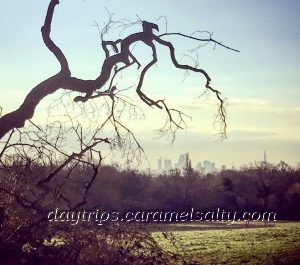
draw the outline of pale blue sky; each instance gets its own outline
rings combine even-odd
[[[200,50],[200,66],[208,71],[213,80],[213,84],[229,99],[228,115],[228,140],[216,143],[212,123],[214,109],[206,102],[193,100],[203,91],[203,78],[191,74],[186,82],[182,84],[183,73],[174,69],[169,62],[164,49],[160,50],[161,58],[157,69],[152,71],[145,85],[146,91],[155,97],[162,95],[170,100],[168,104],[182,107],[184,111],[193,116],[193,121],[186,132],[180,133],[172,149],[167,146],[168,140],[153,140],[153,131],[160,118],[158,114],[148,113],[149,121],[135,127],[138,135],[143,142],[152,167],[156,168],[156,159],[160,156],[172,158],[174,163],[180,153],[190,151],[194,163],[206,159],[215,160],[217,165],[226,164],[230,166],[233,162],[238,165],[263,158],[263,149],[267,149],[269,161],[276,162],[283,159],[292,164],[296,164],[300,159],[300,91],[299,87],[300,79],[300,1],[207,1],[130,1],[62,0],[55,12],[53,23],[52,37],[65,53],[70,63],[72,74],[84,78],[93,78],[98,75],[102,57],[97,30],[92,25],[95,19],[100,25],[108,19],[104,7],[116,14],[116,18],[135,19],[137,13],[141,19],[155,22],[160,15],[165,15],[168,19],[168,31],[174,31],[188,34],[196,30],[214,31],[214,38],[242,51],[236,54],[220,47],[208,46]],[[30,0],[0,0],[0,87],[1,91],[0,104],[6,112],[13,110],[21,103],[24,97],[32,87],[58,70],[58,64],[43,44],[40,32],[40,28],[43,23],[48,1]],[[178,56],[195,43],[181,39],[176,41]],[[160,30],[164,32],[164,24],[162,19],[159,23]],[[133,72],[132,79],[136,76]]]

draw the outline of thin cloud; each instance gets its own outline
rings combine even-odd
[[[241,110],[253,111],[260,112],[278,113],[276,114],[289,112],[290,113],[299,113],[300,111],[300,107],[290,106],[277,106],[273,103],[270,101],[262,99],[258,99],[254,98],[250,99],[243,99],[238,98],[234,99],[229,100],[229,107]]]

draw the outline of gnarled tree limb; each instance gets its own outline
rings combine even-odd
[[[61,69],[58,73],[40,83],[29,92],[21,106],[16,110],[0,117],[0,140],[13,129],[24,127],[26,121],[33,117],[36,107],[44,98],[60,89],[82,93],[85,96],[76,96],[74,102],[85,102],[90,99],[101,96],[107,96],[109,91],[99,91],[104,85],[108,84],[114,70],[120,63],[124,64],[123,69],[119,68],[120,71],[134,64],[141,66],[130,50],[130,46],[137,42],[142,42],[147,45],[152,49],[152,60],[142,69],[138,85],[136,91],[141,100],[149,106],[154,106],[160,109],[165,109],[169,117],[170,115],[169,109],[164,103],[160,105],[161,99],[154,100],[142,92],[142,88],[145,75],[150,68],[157,62],[157,51],[154,42],[169,48],[171,59],[175,67],[182,69],[200,73],[206,78],[206,88],[214,93],[219,102],[219,116],[224,130],[226,130],[226,118],[224,106],[224,99],[221,98],[219,91],[212,88],[210,84],[211,79],[207,73],[202,69],[186,65],[179,64],[175,57],[175,49],[171,42],[166,41],[162,39],[163,36],[172,35],[177,35],[202,42],[211,42],[231,50],[237,51],[211,38],[207,39],[201,39],[179,33],[166,33],[159,35],[154,35],[153,30],[158,30],[158,25],[151,23],[142,20],[143,31],[131,34],[125,38],[114,41],[106,41],[102,40],[102,47],[106,57],[103,62],[99,76],[94,80],[84,80],[72,76],[69,68],[67,59],[59,47],[50,39],[51,25],[55,8],[59,4],[59,0],[51,0],[49,4],[44,24],[41,29],[43,40],[46,46],[54,55],[60,64]],[[116,54],[110,55],[106,45],[111,45]],[[169,122],[177,125],[171,116]],[[109,93],[112,100],[114,95],[113,93]],[[110,84],[110,90],[114,84]],[[97,93],[95,97],[94,93]]]

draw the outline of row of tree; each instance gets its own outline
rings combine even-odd
[[[101,168],[100,173],[95,182],[88,195],[88,208],[99,207],[106,210],[117,210],[122,211],[139,209],[140,210],[185,210],[192,207],[199,210],[207,210],[214,209],[218,207],[229,210],[241,211],[275,211],[279,219],[300,219],[300,213],[298,205],[300,204],[300,168],[293,168],[286,163],[282,161],[276,165],[264,162],[258,163],[245,167],[238,171],[234,170],[228,170],[213,174],[202,175],[191,168],[190,164],[182,171],[176,170],[172,170],[157,177],[153,177],[145,174],[130,170],[122,171],[110,166],[105,166]]]

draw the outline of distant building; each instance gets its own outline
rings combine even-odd
[[[225,171],[226,169],[226,165],[222,165],[221,170],[221,171]]]
[[[164,162],[164,170],[167,171],[171,170],[172,168],[172,163],[170,159],[165,159]]]
[[[267,159],[266,150],[264,150],[264,162],[267,162]]]
[[[215,162],[207,161],[209,160],[204,160],[203,163],[203,172],[202,172],[203,174],[214,173],[218,171],[216,167]]]
[[[198,162],[195,168],[196,171],[203,174],[204,172],[204,168],[202,167],[202,163],[200,162]]]
[[[162,170],[162,158],[159,158],[158,161],[158,172],[161,172]]]
[[[211,162],[207,160],[204,160],[203,162],[204,174],[207,174],[212,172],[211,166]]]
[[[181,154],[179,158],[178,163],[174,165],[174,167],[181,170],[182,169],[185,167],[185,155],[183,154]]]
[[[216,172],[217,170],[214,162],[211,162],[211,172]]]

